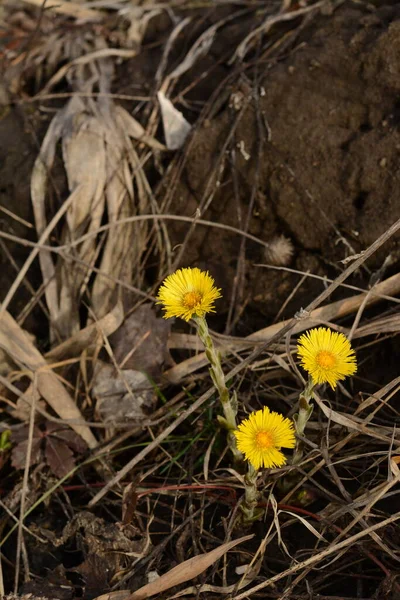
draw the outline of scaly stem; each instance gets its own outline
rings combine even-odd
[[[221,364],[220,354],[216,349],[209,333],[208,326],[205,318],[196,316],[194,320],[196,324],[198,334],[204,345],[207,358],[210,364],[210,374],[214,385],[218,393],[224,414],[224,418],[219,418],[220,423],[227,429],[228,433],[227,437],[229,447],[237,461],[242,461],[243,457],[237,448],[236,439],[233,432],[237,427],[236,419],[237,411],[237,402],[235,392],[231,397],[225,381],[225,376]]]
[[[294,417],[294,421],[296,432],[299,436],[303,436],[307,424],[313,411],[313,406],[311,403],[313,396],[314,382],[310,376],[305,388],[299,398],[299,412]],[[303,456],[303,443],[298,439],[293,455],[292,464],[298,464]]]
[[[257,480],[258,472],[249,462],[248,471],[244,478],[245,488],[245,497],[241,508],[243,515],[243,524],[250,524],[261,517],[264,511],[257,508],[261,495],[257,487]]]

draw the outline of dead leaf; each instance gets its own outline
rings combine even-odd
[[[126,600],[144,600],[156,594],[160,594],[164,591],[190,580],[198,576],[217,561],[230,550],[237,545],[254,537],[253,533],[227,543],[207,553],[196,556],[178,565],[151,583],[144,586],[129,596]]]
[[[20,442],[15,446],[13,447],[11,455],[12,462],[12,466],[17,469],[24,469],[26,465],[26,461],[28,446],[28,440],[26,439]],[[40,437],[34,437],[32,441],[30,462],[30,466],[37,464],[40,460],[42,454],[41,450],[42,440]]]
[[[93,383],[93,393],[97,400],[97,407],[104,422],[115,424],[119,422],[134,421],[141,421],[147,417],[146,411],[152,409],[156,396],[153,381],[157,383],[161,375],[164,364],[171,362],[167,345],[170,329],[170,323],[161,318],[157,318],[150,304],[145,304],[140,307],[125,320],[123,324],[109,339],[115,361],[120,369],[97,360]]]
[[[117,363],[121,368],[142,371],[156,379],[160,376],[164,363],[172,363],[167,346],[171,326],[170,322],[156,316],[151,304],[143,304],[126,319],[122,325],[109,339]]]
[[[147,418],[143,408],[152,408],[155,397],[154,387],[144,373],[139,371],[126,369],[118,371],[111,365],[97,361],[93,386],[93,394],[97,401],[97,407],[104,422],[116,425],[120,422],[132,421],[139,422]]]
[[[191,130],[191,126],[180,111],[176,109],[170,100],[166,97],[161,90],[157,94],[160,106],[166,144],[169,150],[175,150],[179,149],[183,146],[188,135]]]
[[[56,547],[63,546],[71,540],[81,549],[85,558],[82,564],[75,569],[83,574],[90,585],[95,586],[94,578],[97,570],[103,571],[104,579],[109,583],[115,577],[116,573],[120,573],[131,565],[133,558],[142,558],[151,550],[151,544],[148,536],[141,530],[131,525],[127,528],[122,527],[120,523],[108,522],[87,511],[82,511],[74,516],[63,529],[63,533],[54,542]],[[98,582],[102,578],[99,573]]]
[[[55,259],[47,250],[41,249],[39,253],[40,265],[45,286],[46,300],[50,314],[51,339],[56,340],[56,331],[63,340],[79,334],[81,323],[80,303],[84,293],[92,300],[87,323],[102,318],[130,287],[143,288],[144,269],[140,267],[149,225],[147,221],[132,223],[128,218],[153,211],[151,188],[144,170],[143,156],[149,150],[141,146],[147,145],[156,150],[166,150],[164,146],[146,132],[139,122],[110,98],[89,99],[84,96],[97,89],[107,91],[113,78],[114,64],[112,57],[132,57],[137,51],[108,47],[102,35],[96,35],[95,43],[91,38],[77,39],[77,46],[71,45],[70,56],[65,46],[63,57],[64,64],[41,92],[46,92],[66,75],[73,88],[71,99],[55,116],[46,134],[32,174],[31,188],[36,228],[40,236],[48,226],[49,208],[47,204],[47,189],[49,177],[60,142],[70,194],[60,209],[66,213],[60,237],[66,242],[63,254]],[[167,234],[162,225],[157,225],[157,245],[164,247],[163,238]],[[106,222],[110,226],[105,232],[99,232],[100,225]],[[142,141],[140,146],[131,139]]]
[[[67,444],[75,453],[80,454],[84,453],[88,449],[85,443],[80,436],[77,435],[74,431],[66,429],[60,429],[60,425],[53,423],[48,423],[47,427],[47,431],[49,431],[49,426],[55,426],[52,432],[52,437],[60,440]]]
[[[75,466],[75,462],[72,450],[62,440],[58,440],[52,436],[46,437],[45,452],[46,461],[51,470],[56,476],[61,478],[67,475]]]
[[[9,313],[5,310],[0,317],[0,345],[18,365],[22,365],[30,374],[35,375],[37,388],[43,397],[61,418],[70,422],[70,426],[83,438],[90,448],[94,448],[98,443],[88,426],[76,423],[84,421],[83,416],[73,400],[57,377],[54,372],[50,370],[44,358]]]
[[[63,477],[69,473],[75,466],[75,461],[73,450],[77,453],[82,453],[88,448],[81,437],[71,430],[64,429],[64,426],[50,421],[46,421],[39,427],[34,425],[30,465],[38,463],[43,456],[51,470],[57,477]],[[16,444],[12,451],[12,463],[15,468],[21,469],[25,467],[28,444],[27,440],[29,427],[25,426],[13,432],[12,441]]]

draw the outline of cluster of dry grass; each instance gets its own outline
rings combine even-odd
[[[159,281],[181,263],[195,227],[217,227],[267,248],[268,244],[244,231],[202,219],[170,214],[171,198],[197,128],[182,153],[170,154],[178,132],[188,135],[187,122],[174,106],[177,82],[205,55],[225,21],[255,8],[244,2],[199,35],[174,70],[168,70],[168,57],[181,34],[209,8],[170,3],[168,11],[201,11],[176,21],[164,43],[151,97],[136,99],[110,93],[117,62],[138,55],[149,21],[167,8],[161,4],[133,6],[123,1],[108,9],[59,0],[45,11],[41,1],[29,0],[26,4],[39,6],[40,12],[31,12],[21,3],[19,17],[5,6],[4,23],[26,33],[25,43],[7,54],[6,81],[22,105],[50,106],[52,114],[32,171],[31,192],[37,242],[1,230],[1,242],[23,245],[28,251],[12,286],[4,293],[0,313],[2,430],[26,425],[25,466],[20,472],[5,461],[7,475],[0,500],[1,564],[0,594],[13,578],[15,591],[32,579],[37,596],[47,577],[32,566],[35,550],[45,559],[73,538],[84,557],[86,590],[95,578],[100,582],[91,597],[114,600],[156,597],[259,598],[295,599],[300,598],[395,598],[400,596],[397,497],[400,474],[399,435],[394,423],[400,378],[385,377],[382,388],[375,383],[376,373],[340,387],[335,397],[321,389],[307,434],[304,459],[300,467],[274,470],[264,476],[265,519],[244,533],[234,527],[242,493],[242,475],[231,467],[215,422],[216,407],[204,357],[195,334],[162,330],[157,318],[137,312],[153,300]],[[348,278],[368,265],[368,259],[399,232],[399,221],[360,255],[350,257],[338,278],[326,280],[323,292],[293,318],[277,322],[246,337],[213,334],[223,356],[228,381],[234,382],[247,409],[270,403],[291,417],[303,379],[294,361],[295,335],[320,323],[345,332],[356,346],[361,366],[368,353],[378,357],[381,349],[400,329],[399,299],[400,275],[378,276],[367,290],[348,285]],[[52,474],[44,458],[35,457],[35,423],[55,423],[83,438],[88,452],[66,450],[71,467],[62,477]],[[246,31],[231,60],[236,65],[275,24],[309,16],[328,3],[324,1],[295,6],[289,0],[259,11],[256,27]],[[23,326],[32,311],[43,311],[49,329],[40,341],[32,338]],[[56,158],[65,166],[66,190],[62,198],[50,199]],[[180,249],[171,248],[169,222],[187,222],[187,234]],[[105,20],[116,15],[125,23],[113,48]],[[29,298],[19,315],[12,310],[14,298],[23,285],[29,290]],[[140,103],[146,126],[119,104],[121,100]],[[25,86],[33,71],[38,70],[39,93],[28,98]],[[41,282],[33,290],[28,271],[35,261],[40,263]],[[53,536],[44,537],[43,514],[54,511]],[[196,127],[212,112],[216,96],[204,105]],[[79,25],[65,32],[62,19],[68,14]],[[217,164],[204,197],[211,204]],[[154,380],[147,386],[138,374],[148,368]],[[338,288],[345,291],[343,300],[328,302]],[[161,124],[164,128],[166,144],[159,141]],[[108,538],[99,532],[115,526]],[[86,513],[95,515],[97,530]],[[68,92],[54,91],[61,83]]]

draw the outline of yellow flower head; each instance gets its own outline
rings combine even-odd
[[[238,429],[234,431],[238,448],[255,469],[262,467],[269,468],[283,466],[286,462],[286,458],[280,450],[281,447],[288,448],[293,448],[295,445],[295,434],[292,422],[278,413],[270,411],[268,407],[264,408],[253,413],[246,419],[239,424]]]
[[[347,376],[353,375],[357,369],[356,357],[350,343],[344,334],[335,332],[326,328],[320,327],[309,331],[302,335],[298,341],[298,354],[301,359],[301,365],[309,374],[315,384],[328,383],[334,390],[338,381],[343,379]]]
[[[204,272],[197,268],[183,268],[168,276],[165,280],[160,289],[157,297],[158,301],[157,304],[162,304],[165,311],[164,318],[179,317],[188,322],[194,316],[202,317],[209,312],[215,312],[214,305],[215,300],[221,297],[220,289],[217,289],[214,284],[214,279],[210,276],[208,272]]]

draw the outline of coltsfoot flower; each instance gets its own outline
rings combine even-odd
[[[163,305],[165,311],[164,318],[179,317],[188,322],[194,316],[202,317],[209,312],[215,312],[214,305],[215,300],[221,297],[220,289],[216,288],[213,279],[208,272],[204,272],[197,268],[182,268],[167,277],[160,288],[157,298],[157,304]]]
[[[334,390],[338,381],[354,374],[357,370],[357,366],[355,354],[348,339],[341,333],[322,327],[305,332],[298,340],[298,354],[301,359],[301,365],[309,374],[315,384],[328,383]]]
[[[237,443],[237,447],[256,470],[262,467],[268,468],[279,467],[283,466],[286,462],[286,456],[281,452],[281,448],[294,448],[296,443],[295,438],[295,432],[292,422],[278,413],[270,411],[267,406],[262,409],[254,412],[246,419],[239,424],[238,428],[234,433]]]

